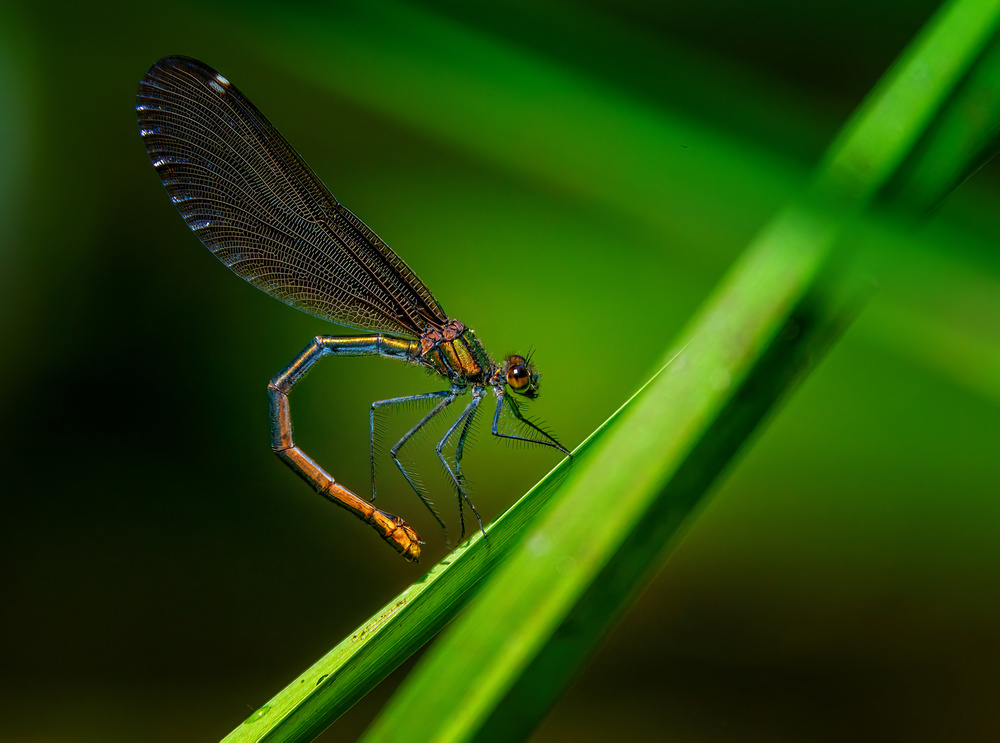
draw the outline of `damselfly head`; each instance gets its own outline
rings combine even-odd
[[[539,377],[527,359],[518,355],[510,355],[505,361],[505,380],[513,392],[533,399],[538,396]]]

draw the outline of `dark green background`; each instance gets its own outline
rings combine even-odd
[[[170,205],[136,133],[134,95],[144,70],[166,53],[195,56],[218,68],[267,114],[338,196],[396,248],[451,314],[471,325],[495,355],[534,348],[544,392],[531,411],[574,447],[649,377],[652,366],[752,235],[801,185],[840,125],[935,8],[933,2],[784,2],[399,4],[381,2],[325,5],[15,3],[0,10],[0,351],[2,442],[0,740],[94,742],[216,740],[445,554],[443,537],[389,464],[381,466],[381,504],[413,521],[428,541],[424,563],[407,565],[366,527],[309,492],[268,451],[265,383],[315,335],[341,331],[278,303],[233,277],[201,246]],[[537,734],[536,740],[996,740],[1000,691],[1000,230],[997,170],[986,169],[956,193],[915,235],[873,220],[861,253],[874,256],[880,289],[846,337],[747,451],[668,565]],[[379,360],[349,359],[324,363],[292,397],[299,441],[342,482],[362,493],[367,486],[367,413],[370,400],[440,388],[418,371]],[[497,446],[484,427],[466,461],[481,513],[492,519],[559,460],[553,453]],[[392,691],[396,678],[373,693],[321,739],[354,739]],[[448,515],[454,502],[435,462],[424,457],[424,479]],[[387,441],[420,413],[390,419]]]

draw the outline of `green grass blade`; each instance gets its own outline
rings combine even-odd
[[[684,520],[763,417],[818,360],[856,308],[862,290],[828,279],[828,258],[856,212],[868,205],[912,154],[995,33],[1000,12],[997,3],[965,1],[947,4],[847,125],[818,174],[815,193],[784,211],[754,242],[678,345],[686,349],[604,433],[591,451],[576,462],[542,518],[487,583],[474,604],[424,660],[368,734],[365,740],[514,740],[533,727],[598,640],[659,565]],[[936,185],[940,196],[953,181],[943,177]]]
[[[562,482],[568,470],[564,462],[490,528],[488,543],[477,537],[403,593],[237,728],[226,741],[309,740],[321,731],[417,649],[467,604],[481,582],[517,543],[553,492],[564,493],[572,482]],[[717,415],[712,441],[722,450],[703,449],[700,458],[690,456],[689,474],[730,457],[768,406],[759,404],[775,397],[809,367],[841,328],[854,307],[854,295],[832,297],[819,290],[811,293],[803,289],[815,283],[826,245],[835,237],[838,223],[821,208],[815,212],[790,209],[762,242],[772,241],[770,258],[765,251],[733,273],[751,282],[773,282],[789,287],[781,303],[764,297],[755,320],[742,323],[765,329],[739,352],[750,358],[758,352],[757,364],[747,364],[747,378],[738,380],[727,371],[725,358],[714,358],[708,379],[724,393],[727,386],[734,399],[759,383],[771,391],[745,400],[734,409],[726,394],[716,395],[720,407],[701,422],[705,424]],[[926,107],[918,112],[906,112],[905,100],[896,103],[893,115],[923,121],[932,117],[968,64],[960,63],[925,100]],[[607,423],[581,447],[581,455],[573,470],[591,467],[594,460],[614,463],[617,456]],[[686,511],[666,498],[672,517],[650,515],[650,520],[664,523],[648,533],[646,549],[658,550]],[[636,416],[665,420],[675,415],[680,401],[647,402],[644,394]],[[582,651],[552,642],[552,652],[536,661],[550,663],[563,651],[578,659]],[[595,606],[601,605],[605,583],[598,579],[586,591]],[[739,331],[724,314],[717,317],[719,337]],[[641,575],[652,562],[637,549],[630,558]],[[895,166],[885,157],[877,179],[889,178]],[[685,356],[686,374],[693,374],[689,360],[709,349],[691,349]],[[908,140],[898,150],[895,162],[905,159],[913,144]],[[615,594],[632,591],[642,582],[631,578]],[[788,342],[770,342],[768,334],[777,326],[787,330],[776,335]],[[606,614],[585,624],[598,628],[610,621]],[[781,258],[798,240],[805,249],[793,249],[790,262]],[[716,296],[731,297],[735,287],[729,285]],[[555,664],[565,675],[573,662]],[[795,321],[783,325],[777,321],[783,313]],[[663,451],[644,454],[661,462]],[[578,618],[586,605],[582,601],[575,612]],[[600,449],[599,458],[588,453],[590,448]],[[776,264],[783,266],[779,276],[773,273]],[[918,139],[920,126],[909,129]],[[662,375],[649,391],[663,383]],[[869,142],[879,136],[868,132]],[[593,526],[584,523],[585,535]],[[625,408],[611,420],[624,416]],[[628,544],[639,547],[638,538]]]
[[[1000,97],[1000,41],[993,37],[981,56],[953,95],[948,106],[941,110],[926,134],[901,169],[887,191],[887,201],[898,202],[903,211],[927,211],[937,206],[946,195],[994,157],[1000,137],[1000,107],[995,103]]]

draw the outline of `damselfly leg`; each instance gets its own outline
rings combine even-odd
[[[375,483],[375,412],[378,408],[411,402],[440,398],[445,398],[398,441],[390,451],[390,455],[405,479],[442,528],[447,528],[429,498],[416,481],[408,472],[397,456],[401,450],[417,432],[454,401],[461,392],[453,387],[452,389],[373,402],[370,415],[371,446],[370,450],[372,489],[372,503],[376,498]]]
[[[573,455],[551,435],[524,416],[513,399],[500,392],[498,398],[491,431],[494,436],[507,439],[548,446],[555,448],[571,457]],[[499,424],[501,413],[506,400],[512,413],[517,420],[535,431],[544,438],[538,439],[499,432]]]
[[[474,387],[472,391],[472,400],[459,417],[455,421],[436,446],[436,452],[450,477],[458,495],[458,506],[460,522],[460,542],[464,540],[465,534],[465,523],[463,501],[471,509],[477,520],[480,529],[485,537],[485,531],[480,515],[467,494],[461,469],[461,461],[463,454],[465,442],[484,393],[484,387]],[[449,440],[461,426],[461,432],[456,446],[454,470],[449,464],[443,452]]]

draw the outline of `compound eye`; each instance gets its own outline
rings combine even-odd
[[[507,384],[516,392],[523,392],[528,389],[531,381],[531,375],[529,370],[525,364],[515,364],[508,368],[506,376]]]

